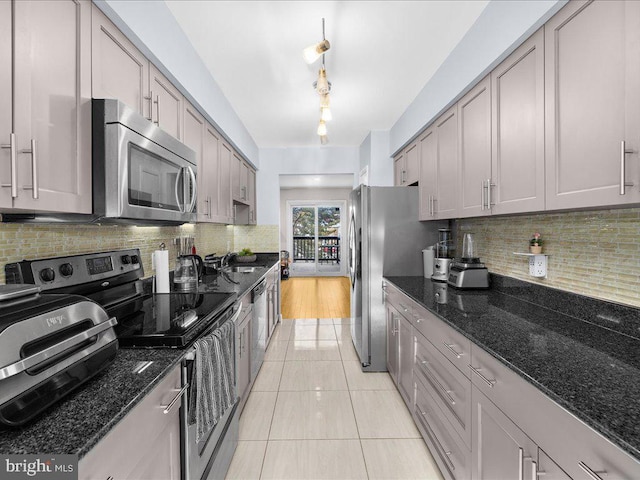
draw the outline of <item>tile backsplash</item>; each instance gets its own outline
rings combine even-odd
[[[169,250],[169,258],[175,258],[175,252],[171,240],[177,236],[194,235],[198,254],[204,255],[212,253],[223,254],[229,249],[233,251],[248,247],[257,252],[277,252],[279,248],[279,226],[233,226],[210,224],[189,224],[173,227],[145,227],[117,225],[66,225],[6,224],[0,223],[0,284],[5,282],[4,267],[6,263],[29,259],[130,248],[140,248],[146,277],[152,275],[151,262],[151,254],[163,242]]]
[[[640,306],[640,208],[577,212],[533,214],[518,216],[487,217],[457,220],[456,225],[459,253],[463,234],[471,232],[475,234],[480,258],[492,272],[576,293],[629,305]],[[513,252],[528,252],[529,240],[536,231],[540,233],[544,241],[544,253],[549,255],[547,267],[547,278],[535,278],[528,275],[528,258],[516,256]]]

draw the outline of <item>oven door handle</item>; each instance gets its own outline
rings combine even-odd
[[[92,327],[58,343],[35,354],[0,369],[0,380],[14,376],[47,360],[56,355],[61,353],[70,348],[108,329],[117,324],[117,318],[113,317],[108,320]]]
[[[240,302],[238,306],[236,311],[233,314],[228,321],[235,323],[239,316],[243,306],[243,302]],[[192,348],[185,354],[184,359],[186,361],[194,361],[195,359],[195,348]]]

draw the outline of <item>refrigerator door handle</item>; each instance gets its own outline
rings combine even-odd
[[[352,289],[355,285],[356,277],[356,251],[355,228],[355,216],[356,215],[352,214],[351,219],[349,226],[349,269],[351,284]]]

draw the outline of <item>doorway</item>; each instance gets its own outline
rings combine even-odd
[[[288,219],[288,250],[291,255],[290,276],[344,276],[346,271],[343,260],[344,249],[342,243],[344,236],[344,215],[346,211],[346,202],[341,201],[337,202],[324,201],[312,202],[302,202],[288,201],[287,205]]]

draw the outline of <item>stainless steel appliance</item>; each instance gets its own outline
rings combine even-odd
[[[203,270],[203,259],[197,255],[181,255],[177,257],[174,273],[173,281],[177,290],[184,291],[192,291],[198,289],[198,282]]]
[[[361,185],[350,193],[349,246],[349,268],[351,284],[351,331],[352,339],[364,371],[386,371],[386,324],[382,280],[382,276],[423,276],[422,250],[425,246],[437,242],[437,228],[444,226],[442,222],[418,222],[418,187],[369,187]]]
[[[433,273],[431,279],[435,281],[446,282],[448,278],[453,255],[453,242],[450,228],[442,228],[438,230],[438,241],[436,245],[436,256],[434,263]]]
[[[447,282],[450,285],[459,289],[484,289],[489,288],[489,273],[486,267],[477,256],[475,239],[472,233],[466,233],[463,238],[463,242],[462,257],[454,262],[451,267]]]
[[[252,381],[256,378],[264,359],[266,348],[267,322],[267,309],[266,286],[266,280],[262,280],[252,291],[252,295],[253,313],[251,329],[252,342],[251,353],[251,377]]]
[[[94,99],[92,104],[93,114],[93,201],[94,213],[101,222],[126,222],[160,224],[179,224],[196,221],[197,169],[195,152],[119,101],[112,99]]]
[[[4,266],[7,283],[22,283],[33,284],[50,293],[62,293],[62,298],[81,298],[87,303],[102,311],[107,318],[116,317],[118,322],[113,339],[115,347],[116,334],[120,347],[169,348],[187,348],[183,365],[182,391],[184,396],[181,439],[184,462],[183,469],[185,480],[200,480],[204,478],[224,478],[237,444],[238,430],[237,396],[235,392],[235,353],[232,358],[234,401],[222,414],[217,423],[196,442],[193,424],[188,421],[189,387],[193,379],[194,353],[189,349],[197,340],[212,334],[234,318],[240,308],[234,308],[236,293],[197,292],[179,292],[153,295],[151,282],[142,280],[144,273],[138,249],[116,251],[18,262]],[[69,295],[70,293],[85,295],[90,299]],[[235,341],[228,347],[235,351]],[[46,295],[52,298],[60,295]]]
[[[0,423],[10,426],[21,426],[109,366],[115,358],[118,346],[113,327],[117,321],[96,303],[86,298],[75,295],[47,295],[39,293],[40,289],[31,285],[5,285],[0,288],[0,379]]]

